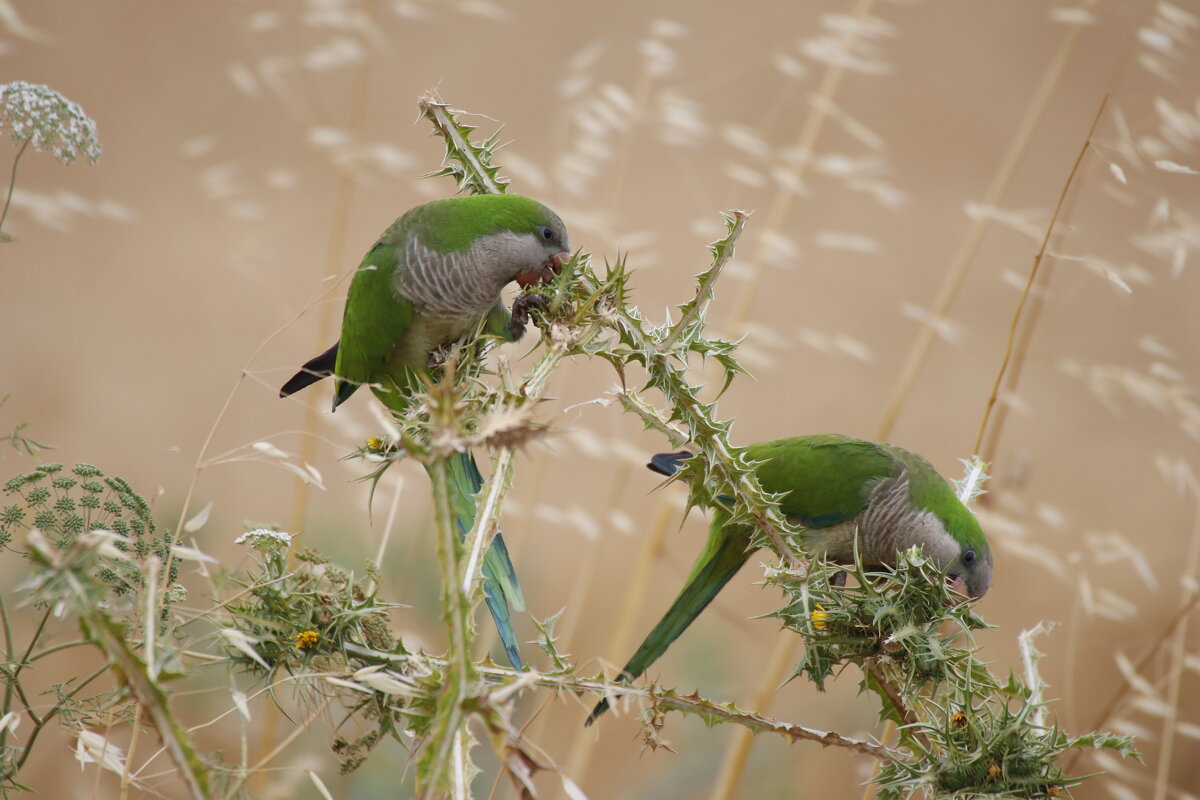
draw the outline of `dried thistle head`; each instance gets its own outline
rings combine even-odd
[[[532,406],[514,407],[498,406],[491,409],[480,422],[473,439],[487,447],[506,449],[518,449],[547,433],[548,429],[546,425],[532,420]]]

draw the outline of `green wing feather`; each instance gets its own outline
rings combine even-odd
[[[349,397],[359,385],[381,382],[392,373],[391,356],[397,344],[404,336],[412,321],[413,309],[411,302],[397,294],[392,286],[395,270],[403,267],[399,262],[402,253],[395,244],[388,243],[386,234],[363,259],[351,283],[345,309],[335,371],[335,407]],[[391,375],[403,389],[415,376]]]
[[[894,473],[897,467],[891,456],[874,443],[835,434],[824,434],[794,437],[756,444],[744,449],[753,460],[765,461],[755,469],[763,489],[776,493],[786,493],[779,507],[784,513],[810,528],[828,527],[854,518],[867,507],[871,489],[877,481]]]

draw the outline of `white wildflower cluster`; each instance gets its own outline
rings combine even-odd
[[[267,555],[272,555],[282,552],[289,547],[293,535],[286,532],[260,528],[243,533],[235,540],[235,544],[248,544],[253,548]]]
[[[50,150],[61,164],[70,164],[82,154],[94,163],[99,160],[101,152],[94,121],[90,119],[79,105],[46,86],[18,81],[0,85],[0,129],[7,125],[13,138],[18,142],[32,144],[36,150]]]

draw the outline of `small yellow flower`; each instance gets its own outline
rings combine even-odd
[[[373,453],[381,453],[384,448],[384,443],[379,437],[370,437],[366,443],[366,449]]]
[[[814,628],[818,630],[824,629],[828,627],[828,621],[831,615],[826,611],[822,605],[816,603],[815,610],[811,613],[810,618]]]
[[[988,769],[988,781],[994,781],[1000,778],[1002,771],[1000,767],[996,763],[992,763]]]
[[[955,711],[951,716],[950,723],[953,728],[961,728],[966,726],[967,722],[967,718],[964,712],[960,711]]]
[[[316,646],[319,639],[319,635],[316,631],[308,630],[300,633],[295,636],[295,648],[299,650],[310,649]]]

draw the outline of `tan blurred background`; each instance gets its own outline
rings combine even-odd
[[[1045,619],[1061,624],[1038,642],[1060,722],[1076,733],[1090,729],[1122,680],[1115,654],[1137,660],[1160,641],[1194,583],[1197,497],[1167,478],[1196,466],[1200,177],[1171,165],[1200,168],[1198,4],[881,2],[657,3],[418,2],[46,2],[0,1],[0,79],[46,83],[82,105],[98,124],[104,159],[63,169],[46,154],[25,155],[0,257],[0,396],[0,434],[28,421],[28,434],[57,446],[47,459],[95,463],[152,497],[161,525],[175,526],[198,461],[204,460],[188,516],[213,503],[197,544],[234,566],[247,556],[231,542],[247,524],[281,524],[348,567],[375,556],[388,509],[397,501],[383,596],[412,605],[392,617],[405,642],[441,650],[423,473],[407,465],[381,487],[371,525],[359,464],[338,459],[377,429],[363,397],[330,416],[326,386],[280,401],[277,386],[336,336],[342,296],[313,305],[328,275],[349,270],[392,219],[414,204],[452,192],[448,180],[418,180],[439,164],[440,145],[416,119],[415,98],[433,86],[453,105],[497,118],[511,144],[500,157],[515,189],[553,206],[569,224],[573,244],[602,260],[628,253],[637,303],[652,320],[688,297],[725,208],[755,211],[709,315],[718,334],[747,337],[740,354],[755,377],[740,379],[719,404],[738,444],[812,431],[876,437],[905,360],[964,241],[984,235],[889,437],[956,477],[972,447],[1024,281],[1066,177],[1106,92],[1110,102],[1060,218],[1038,326],[1000,439],[985,521],[996,552],[996,584],[979,609],[998,628],[979,637],[983,657],[1002,673],[1017,664],[1017,633]],[[573,405],[604,396],[614,377],[604,364],[574,363],[555,377],[545,418],[559,433],[523,456],[504,524],[533,615],[562,613],[560,646],[588,671],[623,660],[672,599],[702,541],[706,525],[696,514],[678,532],[682,490],[660,491],[641,463],[667,443],[610,407]],[[593,798],[703,798],[715,783],[734,731],[671,715],[663,734],[675,751],[642,752],[629,713],[584,730],[585,703],[535,692],[523,701],[531,739]],[[1140,734],[1147,765],[1093,781],[1078,797],[1148,797],[1200,792],[1197,661],[1185,624],[1181,650],[1166,644],[1142,672],[1155,691],[1133,696],[1105,726]],[[775,592],[757,588],[759,556],[650,673],[664,684],[750,705],[776,641]],[[858,797],[870,764],[842,752],[761,737],[736,797]],[[396,797],[405,753],[389,742],[357,773],[340,779],[327,744],[334,717],[282,754],[258,790],[265,797],[317,797],[303,770],[317,771],[337,798]],[[800,680],[781,687],[767,713],[851,736],[881,735],[871,700],[857,697],[849,672],[823,696]],[[47,796],[115,796],[114,781],[74,769],[64,739],[42,753],[26,781]],[[648,529],[665,507],[674,516],[629,640],[613,649],[613,630]],[[1043,95],[1046,100],[995,208],[980,210],[1024,120]],[[320,470],[326,491],[305,488],[290,471],[248,447],[265,440]],[[256,705],[250,746],[264,754],[291,725],[267,703]],[[177,699],[183,720],[198,725],[229,705],[227,689]],[[4,477],[33,463],[5,448]],[[553,797],[560,782],[545,774],[538,785]],[[4,174],[17,148],[0,144]],[[1077,773],[1112,766],[1084,759]]]

